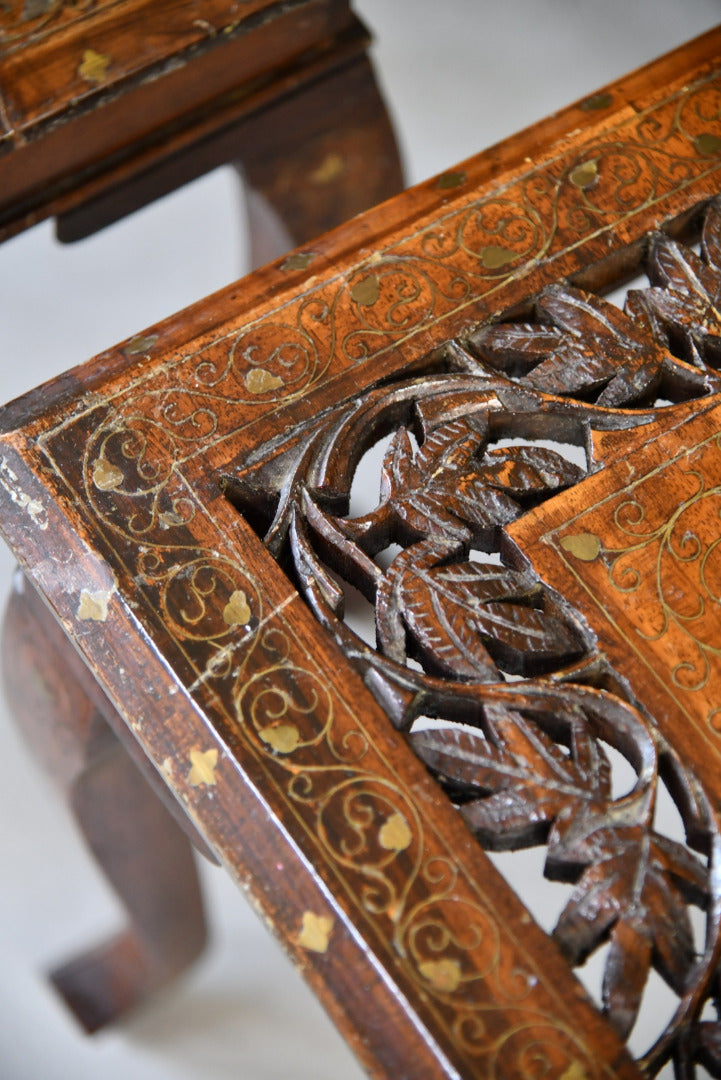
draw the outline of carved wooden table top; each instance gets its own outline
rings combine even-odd
[[[368,37],[344,0],[303,0],[290,4],[272,0],[61,0],[12,0],[0,6],[0,237],[7,236],[51,214],[64,215],[59,232],[64,239],[74,239],[88,231],[89,225],[68,219],[85,204],[132,182],[147,188],[151,178],[171,158],[173,176],[152,180],[163,192],[230,158],[224,140],[236,125],[279,95],[290,93],[364,50]],[[195,160],[190,168],[183,159],[192,150]],[[143,200],[125,195],[135,208]]]
[[[721,315],[721,31],[712,33],[209,298],[8,406],[2,412],[0,511],[7,541],[122,718],[214,853],[251,895],[374,1076],[526,1078],[537,1066],[564,1080],[654,1074],[671,1058],[684,1078],[700,1065],[721,1076],[721,1029],[714,1011],[721,930],[720,836],[721,512]],[[546,846],[546,875],[569,884],[552,940],[539,929],[483,850]],[[625,1047],[652,967],[670,984],[679,1004],[655,1044],[636,1064]],[[375,509],[353,517],[348,494],[361,455],[386,437]],[[602,1003],[592,1006],[572,970],[607,942]],[[343,616],[357,592],[375,613],[376,642],[365,641]],[[659,830],[653,811],[663,789],[678,809],[686,841]],[[621,307],[603,296],[638,273]],[[621,786],[611,777],[611,758],[626,768]]]

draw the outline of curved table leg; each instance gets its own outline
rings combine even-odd
[[[51,979],[85,1029],[91,1033],[126,1012],[187,967],[203,949],[206,933],[201,894],[190,841],[116,738],[74,672],[79,660],[33,590],[18,576],[19,585],[13,593],[6,616],[3,639],[4,680],[8,702],[35,754],[67,791],[73,812],[90,848],[130,916],[128,928],[108,942],[91,949],[52,972]]]
[[[245,125],[239,167],[247,185],[252,266],[261,265],[399,192],[403,186],[402,169],[394,134],[368,58],[363,56],[296,93],[285,98],[254,116]]]
[[[234,164],[245,184],[250,231],[250,267],[259,266],[399,192],[403,186],[403,175],[394,134],[369,61],[363,52],[351,59],[339,55],[335,65],[301,81],[289,76],[274,90],[259,92],[239,117],[203,139],[179,138],[150,149],[132,161],[94,181],[93,190],[59,212],[55,220],[58,239],[65,243],[79,240],[222,164]]]

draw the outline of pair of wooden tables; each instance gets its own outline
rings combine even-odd
[[[0,520],[28,581],[13,599],[6,636],[6,680],[21,717],[73,787],[75,811],[127,900],[133,925],[126,935],[55,974],[56,981],[88,1028],[101,1025],[190,960],[204,934],[185,832],[249,892],[372,1075],[393,1077],[590,1077],[651,1075],[672,1059],[680,1076],[721,1071],[721,1035],[715,1011],[719,960],[718,685],[721,643],[718,275],[721,271],[721,34],[715,31],[493,149],[368,213],[6,407],[0,423]],[[547,875],[569,886],[552,938],[541,931],[483,851],[545,845]],[[677,1010],[640,1063],[625,1050],[652,967],[677,994]],[[380,438],[386,440],[376,508],[350,517],[349,492],[358,462]],[[602,1011],[591,1004],[572,970],[606,944]],[[376,640],[366,641],[343,617],[358,592],[375,616]],[[684,836],[668,835],[654,816],[662,791],[676,805]],[[603,298],[610,288],[640,273],[622,309]],[[168,802],[168,814],[128,763],[126,752]],[[703,932],[693,931],[691,909],[702,912]]]

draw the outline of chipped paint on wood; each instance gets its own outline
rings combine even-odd
[[[39,500],[34,499],[21,489],[17,475],[8,464],[6,458],[1,458],[0,463],[0,485],[7,493],[14,504],[25,510],[35,526],[42,530],[46,530],[48,526],[46,510]]]

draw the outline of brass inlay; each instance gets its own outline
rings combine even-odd
[[[245,593],[241,590],[236,590],[232,594],[223,611],[223,620],[228,626],[245,625],[250,621],[251,615],[251,611],[248,605]]]
[[[700,154],[707,155],[715,155],[721,153],[721,136],[708,132],[701,134],[694,139],[694,147]]]
[[[602,546],[599,537],[592,533],[585,532],[566,536],[559,541],[563,549],[582,561],[591,562],[595,560],[601,552]]]
[[[78,73],[82,79],[88,82],[98,84],[102,83],[106,80],[108,68],[111,62],[110,57],[106,54],[100,53],[92,49],[86,49],[83,54],[83,58],[78,68]]]
[[[596,160],[592,159],[578,165],[570,172],[569,176],[570,182],[583,191],[588,188],[596,181],[598,174],[598,166]]]
[[[267,728],[259,733],[262,740],[276,752],[282,754],[288,754],[293,752],[297,747],[300,741],[300,733],[295,725],[291,724],[281,724],[274,727]]]
[[[573,252],[584,243],[597,237],[606,235],[616,222],[630,220],[640,207],[645,211],[652,206],[661,205],[675,193],[691,189],[691,185],[708,176],[718,172],[719,166],[717,161],[706,162],[697,160],[689,165],[689,171],[693,170],[691,175],[684,174],[682,180],[676,181],[673,171],[666,168],[658,170],[658,176],[668,180],[667,186],[656,185],[650,195],[644,194],[642,204],[630,206],[622,205],[620,199],[616,214],[610,212],[601,224],[590,223],[587,230],[578,230],[578,238],[569,244],[563,226],[566,219],[562,216],[568,209],[563,201],[563,197],[570,196],[575,200],[573,210],[579,198],[569,191],[569,185],[560,185],[558,196],[554,205],[550,224],[544,227],[538,240],[525,258],[529,267],[538,265],[541,256],[548,256],[549,265],[560,253]],[[437,264],[444,272],[447,268],[460,278],[463,273],[468,279],[468,291],[454,301],[451,310],[450,302],[437,313],[437,325],[441,325],[443,319],[448,316],[449,310],[455,314],[472,305],[478,305],[479,290],[473,287],[472,274],[478,272],[478,248],[472,248],[473,254],[467,256],[467,246],[453,246],[453,256],[444,260],[438,259]],[[352,279],[353,271],[341,266],[335,275],[326,282],[322,280],[312,291],[308,289],[303,295],[300,302],[307,305],[309,296],[313,301],[319,296],[330,311],[336,311],[336,306],[340,309],[344,301],[347,282]],[[554,175],[547,172],[557,161],[563,166],[568,160],[568,152],[565,148],[563,153],[552,159],[545,160],[520,180],[525,183],[528,176],[539,176]],[[498,921],[499,941],[513,940],[513,936],[504,916],[504,911],[502,907],[497,910],[492,905],[488,917]],[[477,995],[474,988],[488,985],[485,981],[472,984],[469,979],[468,986],[468,1003],[463,1002],[466,1008],[486,1008],[485,999],[481,998],[477,1005]],[[323,362],[326,366],[322,370],[313,368],[313,378],[317,381],[329,371],[326,381],[329,387],[333,380],[331,363],[335,357],[335,351],[332,347]],[[464,1041],[458,1034],[459,1028],[458,1015],[452,1025],[451,1018],[446,1024],[445,1017],[441,1022],[442,1027],[446,1030],[454,1045],[461,1047]],[[340,874],[334,862],[328,858],[327,847],[320,847],[314,828],[310,824],[305,827],[311,840],[315,839],[321,854],[321,860],[336,873]],[[364,359],[382,354],[383,350],[390,347],[385,337],[379,337],[378,344],[364,353]],[[234,325],[206,347],[220,349],[231,333],[236,336],[237,329]],[[297,803],[282,791],[281,796],[285,808],[296,814],[297,820],[303,820],[297,808]],[[538,971],[540,984],[553,996],[555,992],[552,979],[547,978],[544,972],[535,966],[534,970]],[[72,421],[64,416],[56,428],[49,435],[43,436],[43,441],[62,434]],[[609,138],[618,139],[631,124],[624,119],[623,123],[617,125],[609,134]],[[503,287],[504,281],[498,282],[494,280],[490,285],[483,283],[484,294],[489,296]],[[265,315],[252,325],[254,329],[266,327],[275,328],[276,323]],[[403,256],[405,249],[396,244],[390,246],[383,251],[383,258],[394,257],[398,249]],[[201,363],[203,359],[203,349],[199,349],[196,353],[183,358],[182,363],[190,362]],[[470,885],[483,899],[487,899],[482,883],[471,880]],[[404,339],[408,339],[417,328],[415,324],[409,328],[404,323],[402,331]],[[187,655],[181,651],[185,648],[185,642],[173,637],[174,645],[182,655]],[[425,978],[435,975],[437,979],[442,972],[426,967]],[[109,517],[100,519],[116,531],[120,531],[113,520]],[[409,798],[416,798],[412,789],[407,789],[403,780],[400,789],[407,793]],[[485,197],[470,205],[484,207],[491,199]],[[423,333],[427,332],[427,309],[423,306]],[[580,1074],[577,1070],[568,1075],[565,1080],[580,1080]],[[413,241],[422,236],[429,227],[424,225],[423,229],[413,236]],[[289,323],[288,312],[283,311],[283,327]],[[363,916],[371,920],[376,915],[364,909]],[[458,200],[464,203],[458,213],[469,214],[464,200]],[[593,150],[589,147],[590,152],[597,153],[596,141],[597,137],[594,132]],[[655,168],[655,159],[649,149],[649,163]],[[513,187],[509,184],[500,190],[513,193]],[[481,1015],[480,1012],[462,1014],[472,1016],[474,1020]],[[167,380],[168,368],[164,367],[162,371],[163,379]],[[458,251],[462,251],[464,261],[454,255]],[[650,109],[647,113],[641,114],[641,120],[645,123],[645,117],[651,113]],[[456,972],[460,980],[461,974],[460,966],[456,964]],[[126,399],[125,407],[129,408],[135,405],[132,400],[128,403]],[[390,950],[391,944],[383,939],[385,949]],[[304,385],[297,393],[299,397],[307,389]],[[429,834],[435,836],[431,823],[429,823]],[[135,563],[128,556],[128,564],[135,568]],[[451,972],[447,968],[445,974],[447,983]],[[57,463],[53,462],[57,471],[63,473]],[[473,272],[467,269],[473,259]],[[634,117],[632,123],[636,126],[639,117]],[[445,185],[438,181],[438,186],[456,186],[453,184]],[[524,949],[519,944],[521,955],[525,955]],[[672,163],[680,159],[670,156]],[[349,860],[343,865],[345,866],[357,860]],[[234,434],[240,429],[237,424],[234,428]],[[437,230],[437,224],[434,220],[432,227]],[[267,768],[267,775],[272,776],[271,770]],[[535,998],[530,998],[531,1003],[535,1005]],[[116,552],[119,561],[123,556]],[[441,294],[434,293],[434,300]],[[363,272],[359,266],[355,272]],[[332,295],[327,296],[325,290],[329,293],[333,290]],[[604,1075],[609,1075],[608,1071],[604,1068]],[[493,198],[496,199],[498,193],[494,192]],[[429,965],[438,962],[429,960]],[[673,99],[674,103],[678,100],[678,95]],[[335,322],[331,328],[335,333]],[[367,259],[364,266],[370,266]],[[219,533],[218,544],[222,542]],[[379,252],[377,259],[382,258]],[[289,379],[288,386],[292,386]],[[397,328],[392,327],[395,333]],[[210,445],[209,440],[204,440]],[[517,273],[522,273],[523,269]],[[171,627],[171,637],[173,632]],[[360,911],[360,901],[358,907]]]
[[[318,915],[309,910],[303,913],[301,930],[297,940],[300,946],[308,950],[322,954],[327,951],[331,934],[334,924],[334,919],[326,915]]]
[[[379,831],[379,844],[386,850],[399,852],[408,848],[412,842],[413,836],[405,816],[399,812],[395,812],[387,820]]]
[[[363,278],[353,286],[350,293],[352,300],[360,306],[371,306],[375,304],[378,299],[379,293],[379,278],[374,274],[370,274]]]
[[[112,591],[98,591],[92,592],[82,589],[76,615],[79,620],[103,622],[107,620],[108,610],[108,604]]]
[[[342,175],[345,170],[345,162],[343,156],[337,152],[329,152],[317,168],[311,172],[309,178],[312,183],[320,185],[330,183]]]
[[[483,248],[480,255],[482,264],[486,269],[497,269],[506,265],[512,261],[517,257],[517,253],[508,248],[494,245],[490,245]]]
[[[445,959],[426,961],[419,965],[419,970],[423,977],[428,980],[435,989],[444,992],[452,993],[457,989],[461,981],[461,971],[459,963],[453,959]]]
[[[578,1061],[574,1061],[567,1067],[561,1075],[560,1080],[588,1080],[588,1072],[582,1063]]]
[[[218,748],[212,748],[206,751],[195,750],[191,751],[189,756],[191,765],[188,775],[188,783],[194,787],[205,785],[212,786],[218,782],[215,773],[218,760]]]
[[[288,271],[303,270],[307,268],[316,257],[316,253],[312,252],[297,252],[288,256],[282,263],[280,267],[281,271]]]
[[[245,375],[245,384],[249,392],[255,395],[260,395],[276,389],[283,385],[283,380],[262,368],[254,368]]]
[[[455,188],[463,185],[467,181],[466,173],[462,171],[450,171],[441,175],[437,181],[436,187],[442,190]]]
[[[604,109],[608,107],[612,104],[612,95],[608,92],[604,93],[598,93],[586,99],[581,106],[585,111],[594,111]]]
[[[158,340],[158,335],[138,335],[131,339],[123,350],[125,356],[133,356],[143,354],[149,352]]]
[[[675,725],[674,706],[703,741],[704,749],[688,739],[688,754],[694,752],[701,779],[717,787],[718,722],[717,704],[709,685],[721,669],[718,629],[721,606],[718,529],[713,526],[721,514],[721,486],[718,482],[721,445],[718,429],[719,406],[659,439],[660,448],[650,460],[657,463],[642,468],[646,447],[635,452],[632,471],[634,481],[615,488],[613,476],[626,476],[627,462],[617,464],[608,481],[611,491],[595,489],[600,501],[594,502],[589,488],[588,505],[568,520],[553,525],[542,539],[556,549],[564,564],[594,607],[581,609],[595,627],[629,649],[628,679],[644,679],[644,702],[652,706],[661,726]],[[581,531],[585,525],[599,528],[603,541],[592,531]],[[568,554],[588,564],[587,571],[578,566]],[[597,609],[603,622],[596,625],[593,611]],[[649,704],[658,692],[662,704]],[[668,491],[674,492],[670,504],[666,496]]]
[[[108,491],[117,490],[123,483],[124,475],[121,469],[107,461],[105,458],[101,457],[96,460],[93,469],[93,482],[98,489],[102,491]]]
[[[173,511],[166,511],[168,512],[163,512],[158,515],[158,520],[163,527],[168,528],[173,528],[181,525],[185,522],[181,515]]]

